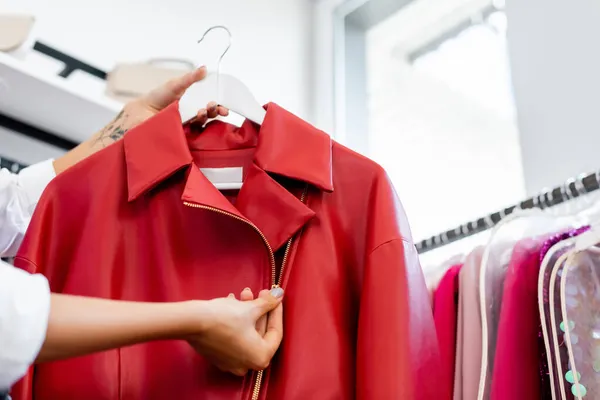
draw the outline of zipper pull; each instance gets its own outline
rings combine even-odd
[[[275,284],[271,286],[271,289],[280,288],[280,285],[276,284]]]

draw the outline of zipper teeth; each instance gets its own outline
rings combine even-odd
[[[236,215],[211,206],[200,205],[195,203],[184,201],[184,205],[194,208],[204,209],[224,215],[229,216],[250,226],[259,234],[268,250],[271,264],[271,277],[272,287],[278,287],[281,285],[291,246],[295,235],[288,239],[282,260],[282,266],[279,276],[277,276],[275,257],[274,252],[266,237],[265,236],[256,225],[249,221]],[[256,379],[254,385],[251,400],[258,400],[260,393],[264,370],[257,371]],[[304,204],[307,195],[308,187],[307,185],[301,195],[300,201]]]
[[[259,398],[261,387],[263,374],[263,370],[257,372],[256,379],[255,381],[251,399],[254,400],[258,400]]]
[[[288,240],[284,254],[282,260],[282,265],[281,270],[276,283],[274,285],[279,287],[281,286],[284,273],[287,263],[288,256],[290,251],[293,240],[295,235]],[[307,188],[306,186],[302,193],[300,200],[304,204],[305,200],[307,192]]]
[[[281,269],[279,276],[275,280],[276,273],[273,274],[273,287],[280,287],[284,274],[285,269],[287,262],[288,257],[294,237],[295,235],[288,239],[282,260],[282,264]],[[254,386],[252,395],[251,400],[259,400],[260,391],[264,372],[263,370],[257,372],[257,374]],[[306,186],[301,196],[300,201],[304,204],[307,194],[308,186]]]

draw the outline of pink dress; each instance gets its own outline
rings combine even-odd
[[[445,392],[448,399],[452,399],[455,368],[456,340],[457,316],[459,288],[459,273],[462,265],[455,265],[448,270],[444,275],[434,295],[434,318],[439,344],[442,361],[441,367],[443,371],[444,380],[439,384],[445,386]]]
[[[544,239],[525,239],[520,241],[515,245],[504,283],[501,309],[499,321],[491,389],[491,400],[540,399],[540,392],[539,361],[541,354],[538,341],[538,330],[540,322],[537,298],[538,276],[540,263],[539,254],[543,244]]]
[[[454,400],[476,400],[479,386],[479,376],[481,367],[482,333],[479,291],[479,276],[484,247],[480,246],[475,249],[467,256],[459,274],[459,295],[455,370],[454,381]]]

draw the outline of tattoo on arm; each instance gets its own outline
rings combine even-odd
[[[121,139],[128,130],[124,125],[125,119],[129,116],[122,110],[115,118],[111,123],[101,130],[96,140],[91,144],[94,145],[100,143],[103,148]]]

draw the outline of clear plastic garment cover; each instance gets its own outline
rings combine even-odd
[[[595,399],[600,397],[600,249],[598,245],[600,237],[596,228],[578,237],[575,245],[564,257],[564,267],[558,279],[560,283],[550,288],[554,291],[554,297],[560,298],[559,332],[563,337],[567,352],[555,352],[559,356],[567,356],[566,360],[562,359],[560,364],[569,366],[568,371],[561,371],[560,381],[564,383],[565,390],[578,399],[587,398]]]
[[[572,227],[574,222],[572,217],[559,218],[549,213],[536,209],[517,212],[505,219],[495,227],[484,252],[481,267],[479,287],[482,324],[482,354],[478,396],[479,400],[489,399],[493,370],[498,324],[502,300],[503,283],[514,248],[518,238],[543,236]]]

